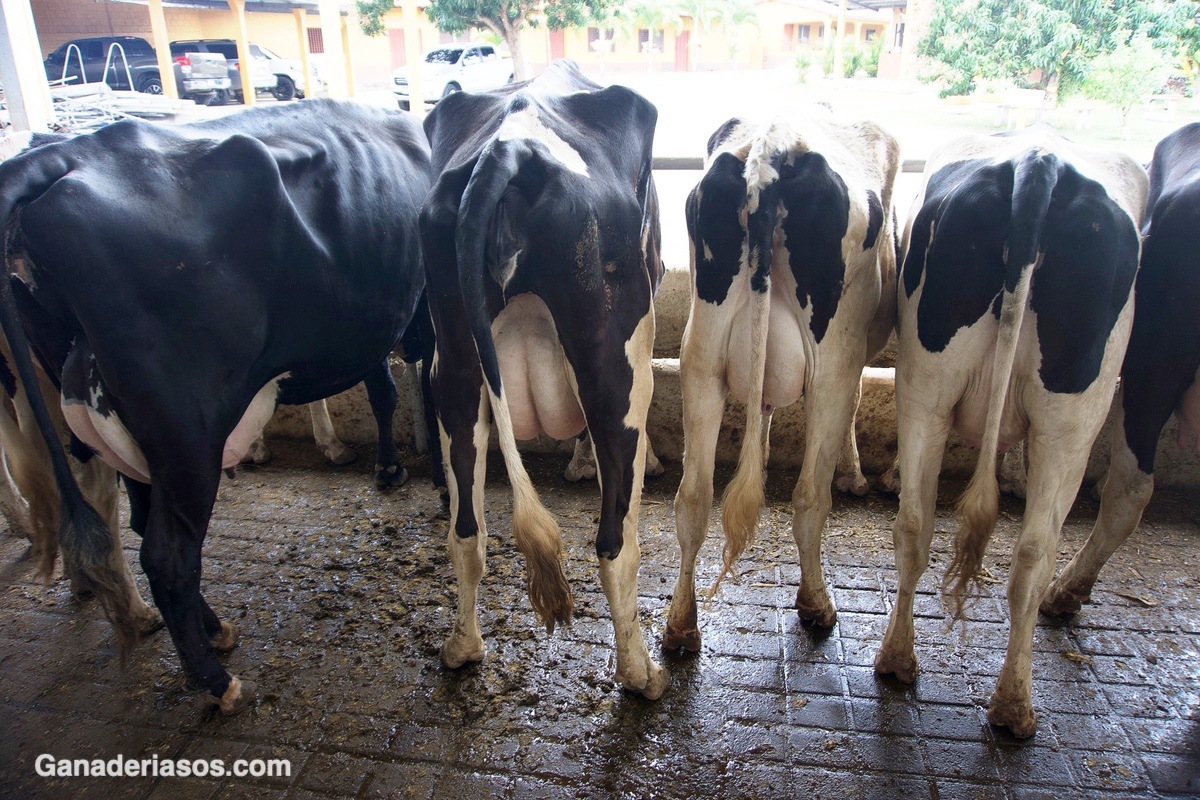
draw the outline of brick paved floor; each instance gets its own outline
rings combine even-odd
[[[484,664],[452,673],[439,667],[438,650],[452,615],[453,583],[436,496],[421,477],[386,497],[370,488],[366,467],[324,467],[309,445],[278,443],[276,463],[224,482],[206,549],[206,594],[213,607],[239,623],[243,639],[226,664],[259,683],[260,705],[239,718],[218,718],[184,690],[176,657],[164,633],[143,643],[124,672],[117,665],[107,625],[94,605],[78,608],[61,580],[48,589],[34,582],[23,541],[0,539],[0,796],[137,798],[384,797],[683,797],[978,798],[1151,797],[1200,792],[1200,499],[1194,491],[1160,492],[1137,533],[1108,565],[1090,605],[1068,626],[1042,621],[1035,636],[1035,700],[1041,723],[1035,739],[1022,743],[987,727],[983,710],[1003,657],[1006,625],[1003,585],[990,586],[965,627],[946,632],[934,589],[946,556],[949,506],[940,507],[934,571],[923,578],[917,625],[923,674],[913,689],[876,678],[870,665],[883,632],[894,578],[889,530],[896,506],[894,498],[839,499],[827,532],[825,561],[841,616],[831,636],[815,638],[790,609],[799,577],[787,503],[794,475],[771,476],[767,522],[740,575],[701,615],[705,647],[697,657],[667,657],[673,680],[664,699],[654,704],[621,692],[612,681],[611,632],[592,549],[596,488],[568,486],[557,477],[565,459],[535,459],[534,475],[567,540],[567,572],[578,599],[576,624],[547,639],[522,593],[523,571],[506,530],[509,497],[501,481],[491,484],[489,566],[481,594],[481,621],[490,651]],[[42,779],[32,765],[40,753],[74,757],[289,758],[294,770],[287,780]],[[654,642],[660,637],[678,558],[670,510],[678,466],[648,487],[643,516],[642,621]],[[987,566],[1002,578],[1020,504],[1007,502]],[[1098,506],[1081,499],[1066,529],[1059,563],[1085,538]],[[715,534],[702,552],[701,582],[711,581],[720,558]]]

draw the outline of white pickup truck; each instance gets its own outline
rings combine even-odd
[[[454,44],[436,48],[425,55],[419,72],[424,102],[435,103],[440,99],[457,91],[484,91],[500,87],[513,80],[513,65],[511,57],[502,55],[490,44]],[[411,102],[408,69],[403,67],[393,72],[393,92],[402,110],[408,110]]]

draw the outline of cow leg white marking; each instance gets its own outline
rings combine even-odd
[[[861,371],[854,401],[853,410],[850,423],[847,427],[835,471],[835,486],[839,492],[862,496],[866,495],[869,490],[869,484],[862,471],[856,439],[855,421],[861,399],[862,390]]]
[[[701,637],[698,626],[695,593],[695,569],[698,552],[707,534],[714,493],[713,477],[716,448],[724,412],[727,389],[723,379],[723,364],[711,362],[700,364],[690,357],[682,362],[682,378],[684,442],[683,476],[674,501],[676,532],[681,551],[680,570],[672,596],[664,638],[664,646],[669,649],[683,648],[694,652],[700,649]]]
[[[1008,592],[1010,626],[1007,653],[991,700],[988,717],[993,725],[1008,727],[1015,736],[1024,738],[1034,734],[1036,715],[1032,706],[1032,642],[1038,607],[1054,574],[1056,549],[1062,524],[1075,498],[1082,479],[1091,442],[1077,437],[1041,434],[1031,429],[1027,447],[1029,467],[1028,493],[1023,524],[1012,554]]]
[[[669,673],[651,658],[646,645],[638,615],[637,596],[637,576],[640,557],[638,538],[638,523],[647,444],[645,425],[653,388],[651,360],[655,326],[653,306],[639,323],[625,349],[633,374],[629,409],[624,419],[625,427],[638,430],[638,443],[634,460],[630,503],[622,524],[622,549],[615,559],[600,558],[600,578],[613,618],[617,655],[617,679],[625,688],[639,692],[649,699],[659,698],[669,682]]]
[[[1039,609],[1044,613],[1057,616],[1073,614],[1079,611],[1081,604],[1089,601],[1091,591],[1100,570],[1112,555],[1136,528],[1155,488],[1153,476],[1142,472],[1138,467],[1136,457],[1129,448],[1123,434],[1122,413],[1119,406],[1113,429],[1111,460],[1101,498],[1101,505],[1096,523],[1088,539],[1047,591]]]
[[[1027,479],[1026,470],[1025,447],[1024,440],[1016,443],[1004,454],[999,471],[999,488],[1002,493],[1022,499],[1026,498],[1026,487]]]
[[[793,493],[793,535],[800,552],[801,580],[794,603],[800,617],[824,628],[831,628],[836,621],[836,609],[825,583],[821,561],[822,534],[832,503],[831,491],[832,479],[841,448],[845,440],[847,427],[853,424],[854,395],[856,384],[855,365],[821,360],[818,355],[816,372],[805,393],[806,439],[801,473]]]
[[[477,612],[478,588],[485,570],[487,528],[484,512],[484,483],[486,479],[486,459],[490,429],[488,396],[485,387],[481,386],[477,420],[473,428],[473,438],[476,455],[472,479],[471,500],[478,533],[470,538],[460,537],[456,531],[458,517],[461,511],[458,481],[452,466],[450,437],[439,421],[444,463],[448,466],[447,475],[451,515],[448,545],[456,577],[458,597],[453,628],[443,645],[441,656],[446,667],[457,668],[468,662],[475,662],[484,659],[485,649],[478,623]]]
[[[348,447],[337,437],[329,412],[326,400],[319,400],[308,405],[316,444],[330,462],[336,465],[344,465],[353,462],[357,456],[354,450]]]
[[[900,493],[900,506],[893,530],[894,557],[898,575],[897,593],[885,637],[875,660],[875,669],[880,674],[895,674],[901,681],[912,682],[917,677],[918,665],[914,651],[913,604],[916,585],[929,563],[929,552],[935,526],[938,479],[950,423],[950,408],[926,408],[907,402],[898,380],[897,404],[900,411],[898,464],[906,477]]]
[[[592,479],[596,477],[597,471],[593,445],[590,434],[585,432],[583,436],[576,438],[572,457],[564,473],[565,479],[571,482],[576,482],[587,479]]]

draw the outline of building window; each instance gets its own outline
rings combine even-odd
[[[895,26],[895,33],[893,45],[895,50],[902,50],[903,46],[905,23],[901,22]]]
[[[799,41],[800,44],[806,44],[810,42],[811,26],[809,25],[802,25],[798,27]]]
[[[816,27],[816,39],[819,41],[823,41],[825,34],[825,28],[824,24],[817,24]]]
[[[324,54],[323,36],[323,32],[321,28],[311,28],[307,28],[308,46],[310,54]]]
[[[663,52],[664,46],[664,30],[659,30],[651,31],[648,29],[638,29],[638,44],[639,52],[643,53],[652,52],[659,53]]]
[[[593,27],[589,27],[587,30],[589,49],[594,49],[593,44],[602,38],[600,29]],[[613,29],[607,29],[603,31],[603,38],[606,40],[612,40],[614,37],[614,33]]]
[[[878,34],[878,29],[868,28],[865,31],[865,42],[869,44],[875,42],[877,38]]]

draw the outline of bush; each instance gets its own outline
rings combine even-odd
[[[798,73],[799,83],[805,83],[812,65],[813,61],[811,53],[805,50],[797,51],[795,58],[794,65]]]
[[[1118,108],[1121,113],[1123,126],[1128,123],[1128,115],[1132,108],[1162,87],[1166,68],[1162,55],[1145,36],[1137,36],[1128,44],[1123,44],[1110,53],[1102,55],[1093,60],[1082,87],[1084,95]]]
[[[822,65],[823,71],[826,76],[830,76],[833,74],[834,58],[834,48],[831,42],[825,47],[823,55],[823,61]]]
[[[864,70],[869,77],[878,77],[880,59],[883,49],[883,41],[882,37],[878,37],[869,47],[866,52],[863,67]]]

